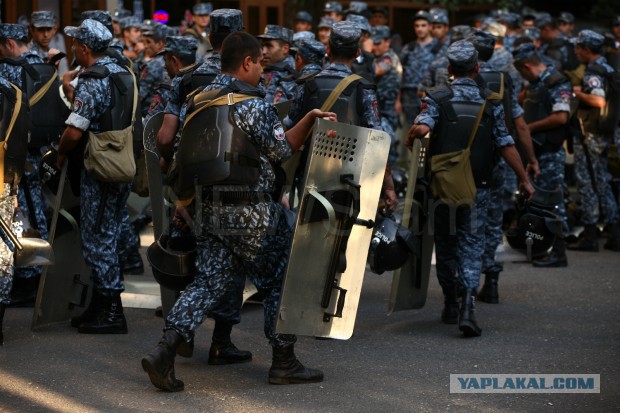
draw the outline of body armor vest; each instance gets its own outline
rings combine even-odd
[[[173,185],[175,193],[182,199],[186,199],[192,195],[196,185],[206,186],[221,185],[256,185],[260,177],[260,152],[249,139],[246,133],[238,127],[232,117],[233,105],[214,106],[203,109],[204,104],[192,104],[188,109],[188,118],[183,127],[182,135],[176,155],[176,177]],[[206,92],[211,94],[210,100],[228,93],[240,93],[232,84],[229,88],[218,91]],[[243,90],[243,94],[255,94]],[[200,98],[200,94],[195,97],[194,101]],[[205,128],[205,124],[212,127]],[[260,98],[260,93],[255,95]]]
[[[569,83],[568,79],[560,73],[555,72],[545,79],[542,85],[535,90],[528,89],[523,103],[524,115],[524,119],[526,123],[530,123],[541,120],[549,116],[552,112],[552,103],[548,91],[556,85],[564,82]],[[566,124],[552,129],[541,132],[533,133],[531,137],[537,154],[549,152],[554,152],[560,149],[566,136]]]
[[[508,73],[496,71],[492,71],[488,72],[479,72],[479,76],[485,83],[479,86],[486,88],[497,94],[497,98],[500,100],[505,112],[505,119],[507,128],[511,136],[515,136],[516,130],[514,124],[512,108],[512,100],[513,86],[512,79]]]
[[[368,52],[362,50],[361,55],[363,59],[361,63],[356,58],[353,62],[351,66],[352,72],[362,77],[370,83],[374,83],[374,70],[373,66],[374,62],[374,56]]]
[[[546,55],[559,62],[560,62],[562,71],[573,70],[577,68],[580,64],[574,52],[574,46],[566,39],[558,38],[554,38],[549,44],[545,53]],[[566,57],[562,51],[563,46],[566,51],[568,51],[568,55]]]
[[[28,148],[29,118],[29,108],[27,98],[25,94],[22,97],[21,108],[18,114],[12,129],[10,137],[7,137],[8,129],[15,109],[16,99],[16,94],[13,88],[0,85],[0,92],[2,96],[2,110],[0,113],[0,138],[4,146],[4,141],[8,140],[4,157],[4,183],[12,183],[20,178],[24,170]]]
[[[189,71],[178,73],[182,77],[179,94],[180,102],[186,102],[188,96],[194,92],[199,92],[207,86],[212,83],[217,75],[208,73],[196,73],[196,70],[200,65],[193,65]]]
[[[466,148],[472,131],[482,104],[477,102],[451,102],[450,100],[453,95],[452,90],[448,87],[441,87],[429,90],[427,94],[439,105],[439,118],[431,135],[429,151],[430,156],[459,151]],[[493,104],[491,100],[486,106],[471,148],[471,163],[473,175],[477,188],[485,188],[490,186],[495,155],[492,136],[493,130]]]
[[[30,139],[29,148],[37,149],[59,139],[66,125],[65,124],[70,112],[60,96],[60,82],[58,78],[51,80],[56,73],[54,66],[46,63],[28,63],[26,59],[22,58],[9,58],[2,60],[12,65],[22,67],[22,90],[29,100],[50,81],[52,82],[47,90],[31,108],[31,116],[29,120]]]
[[[606,106],[603,108],[597,108],[589,106],[580,102],[577,112],[577,116],[583,125],[584,133],[598,135],[604,134],[612,136],[620,120],[620,72],[608,72],[604,66],[597,64],[591,64],[586,68],[586,72],[595,73],[605,79]]]

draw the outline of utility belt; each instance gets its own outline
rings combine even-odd
[[[266,202],[270,200],[266,192],[258,191],[244,191],[214,190],[213,188],[203,189],[202,195],[204,201],[207,201],[221,205],[256,205],[262,202]]]

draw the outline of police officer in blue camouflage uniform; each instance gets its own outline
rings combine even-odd
[[[319,41],[312,39],[307,39],[295,43],[296,57],[295,55],[297,77],[291,77],[286,80],[283,79],[276,91],[276,94],[280,93],[284,94],[286,90],[293,90],[292,99],[295,99],[295,95],[297,84],[302,82],[309,77],[313,76],[321,71],[326,54],[325,46]]]
[[[292,232],[284,217],[283,207],[269,195],[274,189],[275,177],[272,162],[278,163],[287,158],[301,146],[316,117],[326,117],[335,121],[335,114],[313,110],[295,127],[285,133],[274,106],[262,98],[258,87],[262,70],[261,61],[261,46],[253,36],[241,31],[228,36],[222,46],[222,73],[208,86],[208,90],[220,90],[222,94],[231,92],[257,96],[235,104],[228,119],[247,136],[247,144],[252,145],[259,151],[260,162],[258,183],[243,186],[227,185],[217,195],[214,187],[208,186],[203,189],[203,204],[194,206],[203,217],[201,227],[197,229],[197,241],[196,278],[181,294],[167,318],[163,337],[157,347],[142,360],[142,365],[154,386],[166,391],[182,391],[184,383],[176,379],[174,371],[175,351],[182,342],[191,340],[195,331],[209,311],[226,298],[229,286],[237,284],[237,280],[250,276],[264,296],[264,331],[273,349],[273,360],[269,375],[269,383],[280,384],[317,382],[323,379],[322,372],[304,367],[295,356],[293,347],[296,340],[294,335],[278,334],[274,331],[283,275],[286,267]],[[227,201],[225,189],[247,194]],[[222,217],[219,223],[212,220],[215,213]],[[222,203],[212,202],[216,195],[221,196]]]
[[[514,50],[515,66],[520,73],[530,84],[524,103],[524,116],[533,139],[541,173],[536,182],[538,188],[550,191],[559,189],[563,191],[564,179],[565,150],[562,145],[566,135],[566,126],[569,118],[572,89],[570,81],[553,67],[547,67],[541,60],[533,43],[523,43]],[[568,224],[564,202],[560,202],[557,206],[557,214],[562,220],[564,237],[557,237],[552,249],[547,257],[533,262],[534,267],[567,267],[564,236],[568,233]]]
[[[450,37],[450,31],[448,11],[442,8],[433,8],[429,10],[432,36],[438,40],[441,45],[439,52],[437,53],[438,57],[446,54],[448,46],[452,43]]]
[[[209,2],[201,3],[203,2],[194,4],[192,11],[193,22],[192,26],[185,31],[182,35],[190,36],[196,39],[199,44],[197,55],[200,59],[204,58],[213,48],[209,40],[211,14],[213,10],[213,4]]]
[[[42,239],[47,239],[48,235],[47,221],[45,213],[47,206],[42,193],[38,170],[41,153],[37,148],[33,148],[27,155],[27,163],[32,166],[24,171],[18,191],[18,199],[20,207],[26,216],[31,218],[31,225],[39,231]],[[43,59],[35,52],[29,50],[27,45],[28,29],[22,25],[2,23],[0,27],[0,57],[4,59],[24,59],[28,63],[33,64],[44,63]],[[33,305],[39,280],[43,267],[17,267],[15,270],[13,288],[13,305]],[[23,84],[24,68],[20,65],[6,60],[0,63],[0,76],[24,91],[25,85]]]
[[[520,15],[516,13],[512,12],[508,12],[498,15],[498,22],[504,25],[506,29],[506,33],[503,37],[502,44],[508,51],[512,50],[515,40],[521,35],[520,30]]]
[[[91,269],[94,288],[91,304],[83,314],[73,319],[71,325],[77,325],[79,333],[127,333],[127,326],[123,311],[120,295],[124,289],[117,252],[117,244],[120,233],[119,223],[131,188],[131,183],[104,183],[99,181],[89,172],[83,169],[81,173],[80,226],[83,255],[86,263]],[[121,123],[117,120],[106,121],[116,116],[117,105],[129,105],[129,101],[111,102],[115,87],[110,76],[117,75],[129,80],[128,71],[116,64],[112,58],[105,56],[105,52],[112,38],[110,31],[100,22],[90,19],[85,19],[79,27],[70,26],[65,28],[64,33],[72,39],[72,50],[78,64],[87,69],[80,73],[74,93],[72,112],[66,122],[67,126],[61,138],[58,150],[57,166],[61,168],[69,152],[73,150],[83,151],[87,132],[98,133],[111,129],[110,123]],[[126,97],[133,99],[133,92]]]
[[[540,30],[540,38],[542,42],[540,49],[540,53],[548,56],[560,63],[560,67],[557,68],[561,71],[567,71],[576,69],[579,64],[574,52],[574,48],[569,39],[564,33],[559,30],[557,21],[553,19],[550,16],[537,21],[537,26]]]
[[[143,31],[142,35],[145,46],[145,53],[151,57],[145,64],[140,73],[140,82],[139,97],[141,104],[142,116],[146,116],[151,103],[152,98],[158,85],[169,80],[164,65],[163,56],[157,54],[165,47],[165,41],[168,31],[168,27],[162,24],[154,23],[150,30]]]
[[[485,233],[484,229],[489,201],[489,190],[482,180],[488,180],[494,151],[489,150],[489,139],[498,147],[502,155],[520,177],[520,188],[523,193],[533,194],[534,190],[529,181],[514,145],[514,141],[505,127],[503,107],[498,102],[488,101],[490,106],[482,120],[488,126],[486,135],[479,127],[472,149],[472,157],[480,163],[471,163],[478,188],[473,205],[469,208],[449,206],[438,201],[434,206],[434,228],[438,278],[444,292],[445,307],[442,313],[442,322],[449,324],[459,323],[459,329],[468,337],[481,335],[481,329],[474,318],[474,303],[480,275]],[[486,99],[487,93],[480,89],[475,80],[479,68],[477,50],[467,39],[453,43],[448,49],[449,71],[455,78],[450,88],[431,90],[423,100],[425,105],[408,134],[408,146],[411,147],[413,139],[420,139],[432,131],[429,152],[430,157],[441,153],[441,146],[457,138],[464,148],[470,135],[457,126],[447,128],[441,123],[450,121],[440,114],[440,106],[435,98],[444,105],[454,102],[482,103]],[[462,290],[460,312],[458,308],[457,288]]]
[[[28,48],[39,55],[44,61],[48,61],[49,53],[53,48],[54,41],[57,36],[57,30],[56,17],[52,11],[36,11],[31,14],[30,31],[32,39],[28,44]],[[65,73],[68,69],[68,65],[65,57],[58,62],[58,70],[61,75]]]
[[[415,118],[420,110],[420,99],[418,93],[419,86],[429,66],[437,57],[441,44],[431,36],[430,27],[430,15],[425,11],[419,11],[414,17],[413,23],[417,39],[403,47],[400,58],[403,70],[399,103],[406,117],[407,125],[412,125]]]
[[[395,52],[391,49],[391,39],[389,26],[376,26],[372,28],[373,51],[375,56],[375,76],[377,88],[377,98],[379,107],[379,111],[383,120],[389,123],[390,129],[395,132],[399,126],[399,121],[395,107],[400,87],[402,72],[402,67],[399,59]],[[389,160],[389,165],[394,166],[398,158],[398,149],[399,141],[396,140],[395,133],[391,133],[391,140],[392,138]]]
[[[294,89],[287,81],[288,88],[281,84],[284,78],[288,80],[291,76],[296,76],[295,67],[295,60],[290,54],[290,47],[292,46],[293,36],[292,30],[276,25],[267,25],[263,34],[256,36],[261,41],[265,68],[262,79],[265,90],[265,100],[274,104],[286,101],[292,99]],[[280,91],[276,93],[279,85]]]
[[[359,14],[348,14],[346,20],[354,23],[361,29],[360,46],[360,54],[353,62],[351,68],[354,74],[360,75],[369,82],[374,83],[375,81],[375,57],[372,52],[373,44],[371,37],[370,39],[372,29],[367,18]]]
[[[614,197],[610,183],[611,176],[608,170],[606,158],[609,142],[612,137],[602,134],[598,125],[601,108],[606,106],[606,85],[609,80],[606,75],[614,71],[602,54],[605,37],[591,30],[582,30],[575,40],[575,52],[580,62],[587,65],[581,85],[572,87],[579,105],[575,116],[581,130],[580,142],[574,143],[575,173],[579,193],[582,203],[582,213],[581,220],[585,227],[580,242],[568,245],[569,249],[598,252],[597,230],[596,225],[600,220],[608,226],[609,238],[603,247],[616,251],[620,250],[620,235],[618,205]]]

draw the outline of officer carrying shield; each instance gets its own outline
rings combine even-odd
[[[476,290],[479,284],[485,233],[484,229],[489,199],[489,189],[495,146],[499,147],[502,155],[519,176],[521,193],[532,195],[534,191],[526,174],[514,145],[514,141],[506,129],[503,108],[499,102],[491,101],[486,103],[481,121],[471,148],[472,169],[477,188],[475,199],[471,208],[449,206],[438,202],[433,214],[438,279],[444,293],[445,308],[442,312],[442,321],[447,324],[457,324],[466,337],[479,336],[482,332],[474,316],[474,306]],[[459,142],[453,149],[464,149],[473,130],[471,124],[464,126],[459,122],[468,122],[472,115],[478,117],[489,92],[480,89],[475,80],[479,69],[478,53],[472,43],[466,40],[454,42],[448,49],[449,71],[455,79],[451,87],[431,89],[424,99],[424,107],[408,134],[408,147],[412,146],[413,139],[419,139],[431,132],[429,153],[430,157],[446,152],[444,148]],[[460,288],[462,301],[460,311],[458,307],[458,292]]]
[[[198,214],[202,214],[201,227],[197,229],[197,273],[194,280],[181,294],[167,317],[163,337],[155,349],[142,360],[142,365],[154,386],[166,391],[182,391],[185,385],[174,375],[174,361],[176,350],[182,342],[191,340],[196,329],[212,309],[226,299],[228,287],[250,275],[264,298],[264,331],[273,349],[273,360],[269,375],[269,383],[280,384],[317,382],[323,379],[322,372],[304,367],[295,357],[293,346],[296,340],[294,335],[275,334],[275,320],[292,234],[284,216],[283,207],[269,195],[274,189],[275,176],[272,165],[287,158],[302,145],[316,117],[326,117],[335,121],[335,114],[314,110],[307,114],[299,124],[285,133],[274,106],[263,99],[258,87],[262,71],[260,43],[252,36],[242,32],[229,34],[222,46],[222,72],[207,89],[219,90],[219,94],[235,101],[235,94],[243,93],[247,99],[230,105],[230,115],[217,120],[231,124],[225,126],[235,136],[243,136],[243,146],[235,149],[258,154],[258,162],[245,163],[258,173],[258,177],[248,173],[246,185],[239,181],[234,185],[225,185],[222,192],[214,185],[205,185],[201,190],[202,205],[194,205]],[[215,158],[213,153],[205,153],[204,169],[199,179],[209,181],[214,174],[208,169],[222,167],[207,161]],[[227,135],[222,141],[233,138]],[[243,157],[238,151],[233,154]],[[217,215],[223,219],[214,220]]]
[[[94,285],[93,297],[87,310],[80,316],[73,319],[71,324],[77,326],[80,333],[127,333],[127,326],[123,311],[120,295],[124,289],[117,252],[117,244],[120,234],[119,222],[131,188],[131,183],[106,183],[98,181],[93,174],[83,169],[81,173],[80,226],[83,256],[87,265],[91,268]],[[104,54],[112,38],[110,31],[98,21],[87,19],[78,27],[65,27],[65,34],[72,38],[72,49],[77,62],[87,70],[80,73],[75,91],[72,112],[66,122],[67,126],[61,138],[58,150],[57,167],[61,168],[67,155],[74,150],[83,151],[87,132],[98,133],[106,131],[123,129],[129,126],[131,120],[120,119],[124,108],[132,106],[134,81],[127,71]],[[111,76],[116,77],[130,91],[122,98],[118,97]]]

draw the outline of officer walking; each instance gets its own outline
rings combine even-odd
[[[604,36],[590,30],[582,30],[576,38],[575,52],[580,62],[586,64],[586,70],[581,85],[572,87],[579,104],[576,117],[582,135],[579,142],[574,144],[575,172],[579,194],[582,201],[582,213],[581,220],[585,227],[581,239],[578,243],[569,245],[567,249],[596,252],[599,250],[596,225],[600,220],[609,225],[609,238],[603,247],[616,251],[620,251],[620,235],[618,207],[611,188],[606,156],[609,144],[610,136],[606,136],[599,128],[599,120],[601,116],[601,109],[607,105],[606,86],[609,81],[608,74],[614,72],[603,55]]]
[[[515,66],[520,73],[530,84],[524,100],[524,117],[531,133],[541,172],[536,182],[540,189],[551,191],[559,190],[563,192],[564,184],[564,172],[565,154],[563,143],[566,136],[566,126],[568,122],[572,92],[570,81],[553,67],[547,67],[540,59],[533,43],[523,43],[514,50]],[[564,267],[568,265],[564,238],[568,230],[568,224],[564,202],[560,202],[557,206],[557,212],[562,221],[564,236],[557,237],[552,249],[547,257],[533,262],[534,267]]]
[[[471,208],[455,207],[438,202],[433,210],[438,279],[444,293],[445,306],[442,312],[442,322],[449,324],[459,323],[459,329],[468,337],[481,335],[481,330],[474,316],[475,293],[479,283],[485,234],[484,228],[489,200],[489,189],[494,153],[493,146],[499,147],[502,155],[519,176],[521,192],[532,195],[534,190],[530,183],[514,145],[514,141],[505,128],[504,111],[499,102],[487,101],[484,108],[482,104],[488,97],[488,92],[480,89],[475,80],[479,69],[477,52],[473,44],[466,40],[454,42],[448,49],[449,70],[455,79],[450,87],[430,90],[424,100],[426,105],[409,131],[407,144],[410,148],[414,139],[420,139],[431,131],[429,157],[466,147],[474,126],[460,125],[468,116],[459,116],[459,111],[463,111],[462,115],[472,115],[465,112],[475,106],[476,116],[484,109],[481,122],[474,139],[471,151],[472,168],[477,188],[475,199]],[[460,312],[458,306],[458,290],[462,298]],[[459,101],[474,105],[456,105]],[[456,120],[446,113],[456,113]]]
[[[74,320],[80,333],[108,333],[112,334],[127,333],[127,327],[120,296],[124,289],[117,252],[117,244],[120,233],[119,223],[131,188],[131,183],[105,183],[97,180],[93,174],[83,169],[81,173],[80,226],[83,253],[86,264],[91,268],[94,285],[92,304],[82,315]],[[86,132],[90,135],[106,131],[124,129],[130,125],[122,122],[119,114],[124,106],[130,106],[133,99],[134,80],[125,85],[132,91],[123,99],[118,98],[112,101],[112,95],[116,95],[111,77],[123,75],[123,79],[132,79],[127,70],[116,64],[112,58],[104,55],[112,37],[110,31],[98,21],[87,19],[78,27],[65,27],[65,34],[72,38],[72,49],[77,63],[87,69],[80,74],[74,93],[72,112],[66,122],[67,126],[61,138],[58,150],[57,166],[61,168],[69,152],[73,150],[83,151]]]
[[[288,157],[302,145],[316,117],[326,117],[335,121],[335,114],[314,110],[307,114],[299,124],[285,133],[274,106],[262,98],[258,87],[262,70],[261,61],[262,55],[260,43],[248,33],[236,32],[225,38],[222,47],[222,72],[207,89],[218,90],[221,95],[233,93],[256,96],[232,105],[231,109],[232,116],[224,118],[246,137],[246,143],[258,151],[260,165],[258,183],[253,180],[245,185],[225,185],[225,190],[234,191],[235,196],[227,197],[227,191],[217,192],[217,187],[207,185],[202,191],[203,205],[195,205],[197,213],[202,214],[201,228],[197,228],[197,273],[195,279],[181,294],[167,318],[163,337],[157,347],[142,360],[142,367],[148,374],[153,385],[165,391],[182,391],[184,383],[176,379],[174,371],[175,352],[179,345],[192,339],[195,331],[209,311],[226,299],[228,286],[238,284],[238,279],[252,276],[264,298],[264,331],[273,349],[273,359],[268,381],[274,384],[305,383],[322,381],[322,372],[304,367],[295,356],[293,348],[296,339],[295,335],[275,334],[275,320],[292,232],[285,219],[282,206],[269,195],[274,189],[275,177],[272,162],[280,162]],[[212,216],[220,216],[224,219],[215,223]],[[206,169],[204,179],[208,179],[210,175]],[[206,158],[211,159],[212,154],[205,153]],[[214,202],[216,195],[222,202]]]

